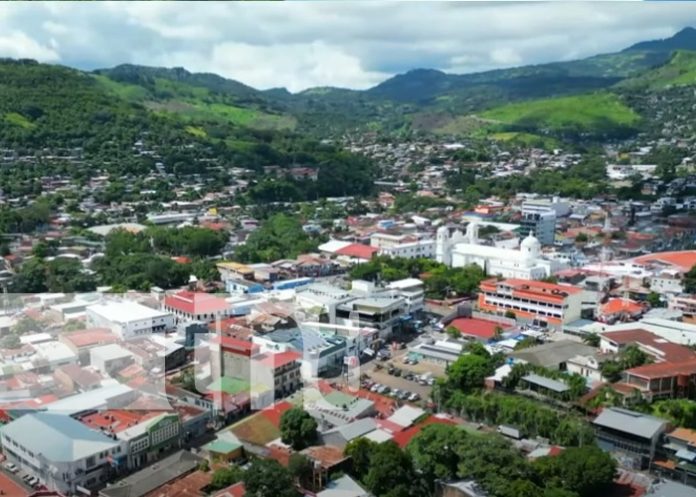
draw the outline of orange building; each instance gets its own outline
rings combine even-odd
[[[533,322],[542,326],[559,327],[565,324],[579,319],[581,315],[582,289],[571,285],[561,285],[532,280],[518,279],[507,279],[503,280],[489,279],[481,283],[478,299],[478,305],[481,310],[502,314],[513,312],[517,319]]]

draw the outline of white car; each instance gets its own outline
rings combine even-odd
[[[420,399],[420,395],[419,394],[414,392],[408,397],[408,401],[413,402],[417,401]]]
[[[7,470],[12,473],[16,473],[18,470],[18,468],[14,464],[10,462],[6,462],[4,465]]]

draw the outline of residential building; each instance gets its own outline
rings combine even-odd
[[[92,305],[86,308],[87,317],[94,326],[110,328],[121,340],[127,340],[139,336],[174,329],[175,321],[173,314],[157,310],[132,301],[107,301]]]
[[[681,296],[674,296],[668,300],[668,308],[674,310],[681,311],[683,320],[690,323],[696,324],[696,297],[688,295],[683,295]]]
[[[517,319],[533,322],[538,325],[559,328],[563,325],[577,320],[581,318],[583,290],[577,287],[522,279],[509,279],[501,280],[491,279],[481,282],[478,300],[478,306],[481,310],[502,314],[510,312],[514,314]]]
[[[668,428],[668,422],[663,419],[621,408],[604,408],[598,417],[593,421],[598,445],[605,450],[621,454],[624,461],[631,461],[634,469],[643,469],[649,466],[655,456],[658,445],[662,436]]]
[[[120,441],[111,438],[105,434],[91,429],[68,415],[49,412],[32,412],[24,415],[4,426],[0,433],[3,451],[8,461],[16,465],[22,471],[39,479],[41,483],[51,490],[55,490],[68,494],[74,494],[81,488],[89,489],[103,485],[112,473],[112,459],[122,454],[123,447]]]

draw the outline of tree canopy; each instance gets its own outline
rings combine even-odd
[[[307,412],[302,409],[297,407],[293,407],[282,414],[280,422],[280,429],[283,443],[289,445],[295,450],[299,451],[313,444],[317,441],[317,422]]]

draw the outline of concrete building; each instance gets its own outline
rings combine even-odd
[[[173,314],[155,309],[130,301],[108,301],[88,306],[85,313],[93,326],[109,328],[123,340],[158,332],[174,329],[175,321]]]
[[[544,245],[552,245],[555,239],[556,217],[555,213],[551,211],[531,212],[523,211],[520,223],[524,230],[535,234],[536,238]]]
[[[207,293],[201,292],[196,292],[185,290],[165,297],[163,306],[164,310],[175,315],[176,322],[195,321],[210,323],[228,316],[229,304],[223,299]]]
[[[668,422],[660,418],[620,408],[605,408],[593,422],[598,445],[605,450],[622,455],[624,463],[630,461],[635,469],[643,469],[649,466],[654,457],[661,437],[668,428]]]
[[[121,456],[123,449],[121,442],[89,428],[68,415],[48,412],[35,412],[27,414],[4,426],[0,434],[4,454],[9,462],[13,463],[22,471],[39,479],[48,489],[60,491],[67,495],[76,493],[80,488],[89,489],[103,485],[112,472],[112,458]]]
[[[565,324],[578,320],[581,316],[583,290],[577,287],[520,279],[508,279],[500,281],[492,279],[481,282],[478,300],[478,305],[481,310],[503,314],[509,312],[513,312],[516,318],[532,322],[538,325],[558,328]]]

